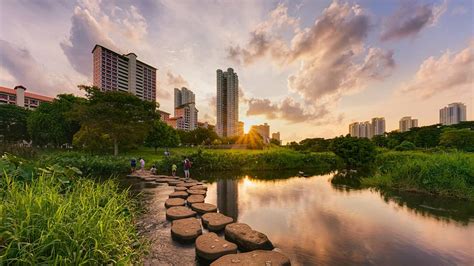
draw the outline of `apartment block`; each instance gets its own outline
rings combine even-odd
[[[459,103],[452,103],[450,104],[446,107],[440,109],[439,114],[439,120],[440,124],[445,125],[449,125],[458,124],[459,122],[466,121],[466,105],[462,103],[458,102]]]
[[[409,116],[408,116],[400,119],[399,124],[399,130],[400,132],[404,132],[408,131],[412,128],[414,127],[418,127],[418,119],[413,119]]]
[[[219,69],[216,72],[216,87],[217,89],[216,106],[217,121],[216,126],[218,135],[222,137],[227,137],[239,135],[239,116],[238,112],[239,108],[238,80],[238,76],[232,68],[228,68],[226,73]]]
[[[252,125],[251,130],[257,132],[263,138],[264,142],[268,143],[270,139],[270,126],[266,123],[262,124],[264,125]]]
[[[41,103],[48,102],[53,102],[54,98],[33,93],[27,92],[24,86],[18,85],[13,89],[5,87],[0,87],[0,104],[12,104],[29,109],[34,109],[38,107]]]
[[[137,55],[133,53],[126,54],[123,55],[102,46],[96,44],[92,51],[93,57],[93,85],[104,91],[119,91],[128,92],[138,97],[143,100],[156,101],[156,68],[137,59]]]

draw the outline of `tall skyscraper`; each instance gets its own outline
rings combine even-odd
[[[216,101],[217,121],[216,125],[217,129],[217,134],[222,137],[228,137],[238,135],[239,128],[238,121],[239,116],[238,111],[239,104],[238,85],[238,77],[232,68],[228,68],[226,73],[219,69],[216,71],[217,75],[217,103]]]
[[[93,85],[100,88],[103,91],[119,91],[128,92],[144,100],[152,101],[156,101],[156,68],[138,60],[136,54],[132,53],[122,55],[100,45],[96,44],[92,51],[93,55]]]
[[[383,135],[385,132],[386,131],[385,118],[381,117],[375,117],[377,118],[372,118],[371,129],[371,135],[374,136],[379,135]]]
[[[266,123],[262,124],[264,125],[252,125],[250,129],[258,133],[263,138],[264,142],[269,142],[270,138],[270,126]]]
[[[457,124],[462,121],[466,121],[466,107],[467,106],[462,103],[452,103],[445,107],[439,110],[440,121],[440,124],[445,125],[450,125]]]
[[[399,124],[399,130],[400,132],[404,132],[408,131],[412,128],[414,127],[418,127],[418,119],[413,119],[409,116],[408,116],[400,119]]]
[[[184,87],[181,90],[177,88],[174,89],[175,103],[174,101],[175,107],[175,118],[182,118],[177,121],[176,126],[177,129],[188,131],[196,129],[198,126],[198,111],[195,106],[195,94],[190,90]]]

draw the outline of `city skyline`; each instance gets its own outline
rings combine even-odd
[[[269,123],[275,131],[281,132],[283,142],[311,137],[331,137],[347,134],[347,125],[355,121],[362,121],[375,115],[385,117],[387,132],[398,127],[399,118],[410,115],[419,119],[419,126],[439,123],[439,110],[450,103],[463,102],[467,107],[467,120],[474,118],[472,84],[474,37],[469,26],[474,13],[470,1],[392,1],[381,4],[376,1],[350,1],[285,2],[257,1],[242,3],[213,3],[202,1],[159,1],[151,3],[144,1],[75,1],[31,2],[7,1],[2,3],[0,35],[0,86],[12,88],[22,83],[29,91],[48,96],[55,96],[60,93],[82,94],[75,85],[94,83],[91,50],[97,43],[122,54],[135,53],[140,60],[157,68],[157,99],[162,110],[173,110],[173,88],[191,87],[196,94],[201,120],[214,124],[216,117],[215,69],[231,67],[239,74],[239,119],[247,126]]]

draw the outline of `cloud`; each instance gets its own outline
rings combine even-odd
[[[474,82],[474,38],[466,48],[456,53],[454,53],[447,51],[438,58],[432,56],[426,59],[420,66],[413,80],[407,84],[404,84],[401,90],[403,92],[413,92],[418,93],[424,98],[430,97],[438,93],[445,91],[457,91],[472,90]]]
[[[50,92],[62,91],[62,92],[75,90],[75,86],[69,81],[67,77],[63,77],[46,74],[47,72],[35,59],[27,48],[22,48],[9,42],[4,40],[0,40],[0,68],[5,70],[14,78],[18,85],[23,85],[34,92],[54,96]]]
[[[297,123],[309,121],[316,124],[327,117],[329,113],[326,108],[322,107],[316,107],[311,111],[305,110],[301,104],[288,97],[278,104],[273,103],[268,99],[257,99],[253,98],[248,100],[248,109],[246,115],[251,116],[261,115],[267,118],[272,120],[277,119],[282,119],[292,123]]]
[[[169,70],[166,74],[166,82],[167,86],[171,88],[175,88],[188,87],[189,85],[188,81],[187,81],[179,74],[175,75],[170,71]]]
[[[445,0],[441,5],[419,4],[415,2],[404,2],[397,11],[384,22],[384,28],[380,37],[382,41],[398,40],[399,39],[416,36],[423,28],[435,25],[440,17],[447,9],[447,3]]]

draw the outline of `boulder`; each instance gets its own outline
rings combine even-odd
[[[181,198],[170,198],[165,201],[165,207],[167,208],[179,206],[184,206],[185,204],[185,200]]]
[[[187,199],[187,200],[188,205],[191,205],[195,203],[203,203],[205,198],[203,195],[190,195]]]
[[[171,234],[173,238],[174,239],[182,241],[190,241],[195,240],[198,236],[202,234],[202,231],[201,224],[198,219],[191,217],[193,218],[188,218],[176,220],[175,219],[172,223],[171,230]]]
[[[195,243],[196,255],[200,258],[204,259],[208,261],[213,261],[224,255],[237,253],[237,245],[236,245],[221,238],[214,233],[207,233],[202,235],[197,238]]]
[[[280,253],[275,251],[259,250],[249,252],[236,254],[231,254],[223,256],[218,259],[211,264],[211,266],[217,266],[240,265],[246,265],[255,266],[260,265],[283,266],[290,266],[291,264],[289,259],[284,255]]]
[[[239,249],[243,251],[264,250],[271,250],[274,248],[273,245],[266,235],[260,232],[253,230],[249,225],[242,223],[233,223],[225,226],[225,236],[226,240],[236,243],[239,247]]]
[[[188,193],[184,191],[175,191],[177,192],[172,192],[169,196],[169,198],[181,198],[186,199],[188,197]]]
[[[203,185],[198,185],[191,187],[190,190],[207,190],[207,186]]]
[[[201,216],[204,225],[209,231],[214,232],[220,231],[224,229],[227,224],[229,224],[233,223],[233,218],[225,215],[221,213],[207,213]],[[188,197],[188,201],[189,203],[189,199]]]
[[[188,189],[185,187],[175,187],[175,189],[173,190],[178,191],[185,191]]]
[[[184,187],[189,188],[196,185],[196,183],[188,183],[182,182],[178,184],[175,186],[180,187]]]
[[[196,216],[196,212],[189,209],[189,208],[182,206],[178,206],[174,207],[170,207],[166,212],[166,218],[169,220],[174,220],[187,218]]]
[[[199,213],[200,214],[202,214],[210,212],[217,212],[217,206],[214,205],[209,203],[195,203],[191,205],[191,209]]]
[[[196,190],[188,189],[187,192],[188,194],[193,195],[206,195],[207,192],[204,190]]]

